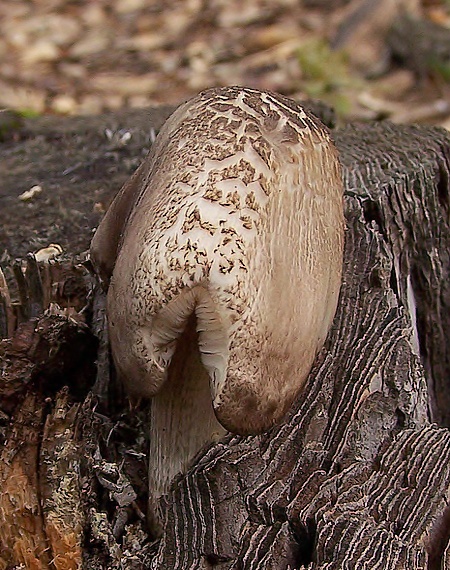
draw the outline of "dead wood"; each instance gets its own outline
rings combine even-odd
[[[334,133],[344,167],[347,223],[345,269],[339,309],[327,344],[317,359],[306,388],[284,422],[261,437],[229,437],[200,453],[188,474],[176,480],[162,507],[165,519],[164,536],[152,544],[144,523],[148,435],[145,405],[131,411],[114,382],[110,382],[106,337],[101,337],[96,397],[73,389],[85,380],[93,384],[92,363],[97,348],[83,320],[100,336],[104,330],[104,305],[97,291],[92,315],[85,307],[89,286],[79,283],[64,309],[32,318],[31,302],[39,301],[45,309],[51,297],[44,294],[22,295],[25,310],[14,309],[17,328],[5,316],[3,330],[15,329],[14,337],[1,344],[7,379],[2,381],[1,433],[5,444],[0,460],[1,569],[23,564],[30,568],[86,568],[243,569],[438,568],[450,566],[448,493],[450,486],[450,406],[448,341],[450,312],[449,308],[450,138],[445,131],[381,123],[349,126]],[[11,311],[13,303],[3,294],[3,315]],[[38,267],[42,284],[48,278]]]
[[[0,436],[3,444],[0,463],[0,568],[20,567],[37,569],[52,568],[67,570],[80,568],[84,517],[80,496],[79,448],[75,422],[79,406],[73,400],[85,396],[89,380],[95,373],[94,361],[97,342],[85,322],[82,307],[86,305],[88,292],[87,271],[74,263],[56,264],[39,264],[31,254],[25,264],[15,263],[9,274],[17,276],[12,295],[2,272],[2,294],[6,308],[3,331],[11,333],[0,342],[2,373],[0,380],[1,422]]]

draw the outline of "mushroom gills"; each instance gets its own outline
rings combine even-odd
[[[228,357],[228,348],[229,342],[226,328],[214,301],[206,287],[201,284],[194,287],[182,290],[179,295],[169,302],[153,317],[150,337],[151,351],[157,364],[164,369],[168,367],[174,354],[176,343],[184,330],[190,317],[195,314],[197,323],[196,328],[201,360],[209,375],[214,393],[220,388],[225,380]]]
[[[183,291],[163,308],[153,319],[151,336],[155,356],[166,371],[166,378],[160,389],[150,400],[150,436],[149,475],[150,503],[156,505],[159,498],[168,491],[171,482],[178,473],[185,472],[192,460],[205,445],[222,437],[226,432],[216,418],[212,405],[213,395],[218,385],[225,380],[228,355],[228,341],[225,328],[212,298],[204,286],[197,286]]]

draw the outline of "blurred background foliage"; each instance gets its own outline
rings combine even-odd
[[[3,0],[0,4],[0,108],[14,110],[27,116],[39,114],[94,114],[126,107],[142,107],[158,104],[176,104],[203,89],[213,86],[238,84],[274,90],[295,98],[320,98],[335,107],[340,120],[389,118],[397,122],[426,122],[450,127],[450,0],[245,0],[13,0]]]

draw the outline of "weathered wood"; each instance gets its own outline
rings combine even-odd
[[[79,404],[71,404],[67,388],[60,391],[57,395],[53,410],[47,417],[44,427],[39,459],[40,493],[40,501],[42,506],[45,532],[52,558],[53,566],[58,570],[75,570],[81,566],[84,519],[81,498],[80,460],[76,430],[74,430]]]
[[[83,536],[83,513],[81,499],[80,459],[77,442],[76,421],[79,404],[74,404],[73,400],[85,396],[89,378],[94,376],[93,360],[96,352],[96,340],[78,312],[87,302],[87,283],[78,298],[74,299],[70,292],[80,287],[80,268],[70,263],[65,266],[38,264],[33,256],[28,256],[27,271],[22,271],[21,264],[15,264],[15,274],[19,276],[21,305],[12,306],[9,298],[9,289],[3,279],[4,298],[8,300],[10,312],[15,308],[17,316],[24,320],[15,328],[16,315],[9,318],[6,329],[9,335],[0,342],[1,374],[0,383],[1,437],[3,448],[0,459],[0,568],[20,567],[38,569],[56,568],[60,570],[81,568],[81,547]],[[42,290],[41,272],[47,276],[48,290]],[[70,385],[70,395],[67,386],[58,392],[63,384]]]
[[[99,400],[82,392],[56,398],[58,388],[68,380],[71,386],[81,381],[81,370],[70,380],[67,368],[57,368],[51,350],[40,352],[39,368],[25,350],[15,365],[24,364],[25,391],[19,381],[1,384],[11,392],[2,405],[0,436],[9,443],[2,453],[0,481],[9,494],[15,479],[9,477],[25,453],[30,469],[20,467],[28,497],[36,485],[43,497],[31,502],[28,511],[12,509],[5,494],[0,513],[9,528],[24,529],[28,556],[39,556],[42,569],[50,558],[39,545],[48,545],[48,512],[42,516],[70,458],[71,510],[83,514],[83,567],[91,569],[115,568],[220,569],[302,569],[381,568],[436,569],[450,566],[448,493],[450,489],[449,374],[449,250],[450,136],[443,130],[379,124],[350,126],[334,133],[344,166],[347,226],[344,280],[338,314],[324,350],[320,353],[305,390],[283,424],[260,437],[228,437],[201,453],[187,475],[176,480],[164,503],[165,531],[161,541],[150,543],[142,516],[146,503],[147,420],[145,404],[130,411],[114,381],[108,385],[106,338],[101,339]],[[80,284],[75,278],[71,296],[59,285],[59,303],[76,318],[87,313]],[[22,561],[10,538],[0,534],[1,550],[5,568]],[[52,525],[61,530],[56,536],[80,536],[66,529],[64,510],[52,508]],[[35,383],[50,371],[57,380],[55,387],[47,383],[46,401]],[[97,299],[93,329],[104,331],[102,300]],[[65,459],[57,450],[57,434],[63,434],[70,452]],[[36,338],[36,324],[23,323],[22,338]],[[35,443],[42,441],[46,411],[56,410],[48,421],[40,456]],[[72,539],[74,560],[79,560],[78,538]],[[46,474],[38,482],[34,468],[45,460],[40,469]],[[25,424],[33,434],[22,445]],[[60,332],[46,337],[54,343]],[[14,405],[15,389],[21,393]],[[73,477],[79,467],[79,483]],[[75,419],[76,401],[81,403]]]
[[[15,329],[16,321],[11,301],[11,298],[7,282],[3,272],[0,267],[0,339],[11,337]]]
[[[18,408],[0,458],[0,543],[2,547],[0,555],[0,568],[5,569],[18,565],[33,569],[48,568],[50,557],[43,527],[42,508],[39,500],[38,469],[38,457],[44,408],[42,399],[31,393]]]
[[[48,410],[49,399],[45,400],[42,395],[30,390],[22,403],[16,406],[0,459],[0,569],[21,567],[37,570],[51,568],[59,570],[74,570],[81,567],[81,547],[83,536],[83,515],[80,498],[79,454],[76,445],[76,435],[74,430],[77,405],[69,405],[68,390],[62,390],[56,397],[53,409]]]

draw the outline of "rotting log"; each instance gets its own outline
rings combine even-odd
[[[27,488],[35,490],[33,527],[17,522],[10,513],[8,520],[34,537],[37,563],[28,567],[47,568],[58,550],[51,542],[48,521],[73,543],[74,563],[60,568],[83,568],[244,569],[298,569],[382,568],[433,569],[450,567],[450,531],[448,501],[450,486],[449,328],[450,174],[450,137],[444,130],[384,124],[351,125],[334,133],[344,167],[347,224],[344,278],[338,312],[326,345],[317,359],[305,390],[282,425],[259,437],[230,436],[200,454],[187,475],[176,480],[164,503],[165,527],[161,541],[150,543],[144,521],[147,434],[145,405],[131,411],[114,382],[109,384],[105,337],[101,338],[100,375],[95,394],[84,399],[85,392],[59,392],[68,369],[56,370],[57,383],[42,391],[41,376],[32,374],[15,407],[10,395],[8,409],[2,408],[2,435],[12,448],[4,450],[0,479],[10,489],[12,483],[7,474],[25,454],[30,465]],[[75,524],[68,528],[65,506],[56,509],[51,499],[70,454],[71,474],[68,486]],[[97,333],[105,330],[101,293],[96,293],[94,318],[88,321]],[[21,561],[17,552],[1,535],[1,556],[9,555],[5,568]],[[62,458],[56,447],[56,434],[63,432],[68,443],[68,457]],[[31,430],[25,453],[18,428],[25,425]],[[48,413],[64,418],[58,431]],[[44,441],[40,460],[33,445]],[[27,411],[33,408],[32,422],[27,423]],[[30,368],[37,362],[21,359]]]
[[[94,359],[98,342],[84,321],[83,309],[86,305],[89,288],[83,277],[87,277],[87,269],[72,263],[39,265],[31,254],[24,265],[16,263],[10,273],[17,275],[17,302],[12,302],[14,296],[3,273],[1,295],[4,325],[1,331],[11,333],[0,342],[1,373],[0,384],[1,418],[0,439],[3,445],[0,457],[0,569],[15,568],[73,570],[81,567],[84,515],[81,500],[79,439],[75,428],[79,404],[75,401],[86,394],[89,378],[95,377]]]

